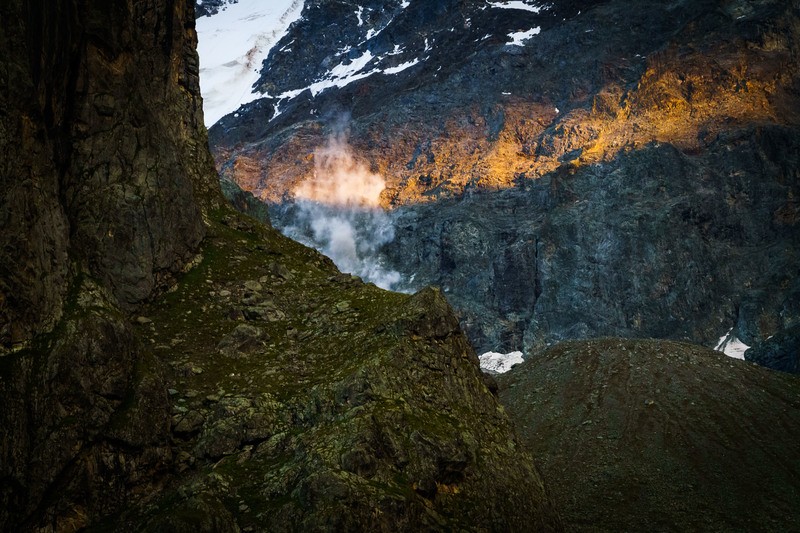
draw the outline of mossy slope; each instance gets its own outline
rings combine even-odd
[[[475,356],[442,294],[431,288],[412,296],[388,292],[339,272],[327,258],[230,209],[213,212],[209,233],[195,265],[176,286],[136,318],[137,331],[157,359],[167,365],[172,419],[171,445],[175,459],[170,491],[113,521],[149,531],[203,524],[218,530],[223,516],[230,529],[292,531],[308,528],[331,530],[499,530],[559,529],[560,523],[547,498],[530,457],[521,452],[502,408],[486,386]]]

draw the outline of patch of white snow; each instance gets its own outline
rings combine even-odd
[[[522,352],[518,351],[505,354],[494,352],[487,352],[479,356],[480,367],[485,370],[498,373],[504,373],[509,371],[515,365],[524,362]]]
[[[524,32],[517,32],[509,33],[508,35],[512,40],[505,44],[509,45],[520,46],[524,46],[525,41],[540,33],[542,28],[536,27]]]
[[[715,350],[721,352],[730,357],[743,360],[745,351],[750,348],[750,347],[738,339],[733,332],[733,327],[727,333],[722,336],[719,340]]]
[[[418,58],[411,61],[406,62],[394,67],[387,68],[382,72],[389,75],[396,74],[421,62]]]
[[[487,2],[490,7],[508,9],[515,9],[529,11],[535,13],[539,13],[542,8],[538,6],[532,5],[519,0],[514,1],[508,0],[510,1],[491,2]]]

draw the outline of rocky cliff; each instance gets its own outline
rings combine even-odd
[[[501,398],[517,425],[527,449],[537,456],[542,474],[571,531],[792,531],[800,527],[796,510],[800,504],[800,446],[796,440],[800,430],[800,380],[696,346],[675,342],[611,339],[565,342],[533,357],[499,378]]]
[[[687,339],[713,347],[728,330],[752,346],[797,323],[798,273],[797,189],[798,185],[798,5],[792,1],[656,2],[560,1],[547,4],[450,0],[438,2],[306,2],[303,17],[271,51],[256,87],[265,96],[217,122],[210,134],[217,165],[224,175],[271,204],[276,226],[292,225],[291,193],[314,173],[314,152],[336,126],[340,112],[348,113],[350,142],[359,160],[387,180],[382,202],[395,213],[395,240],[382,249],[383,258],[408,281],[407,288],[433,283],[444,288],[471,339],[481,350],[531,350],[562,339],[615,335]]]
[[[558,530],[562,527],[530,459],[517,440],[447,302],[432,288],[413,296],[391,294],[338,272],[331,262],[223,203],[202,123],[193,4],[176,0],[27,2],[12,0],[0,6],[0,78],[0,146],[6,156],[2,161],[0,321],[0,529],[18,531],[132,530],[211,531],[328,529],[415,530]],[[238,205],[255,207],[238,192]]]

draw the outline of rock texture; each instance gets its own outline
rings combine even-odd
[[[798,6],[790,2],[672,2],[558,1],[534,11],[491,7],[486,2],[452,1],[433,2],[307,2],[304,14],[268,57],[258,87],[269,95],[220,120],[209,133],[220,173],[271,204],[275,225],[289,224],[291,190],[314,173],[313,152],[337,126],[340,112],[348,113],[350,143],[361,161],[388,181],[382,203],[396,213],[396,241],[385,248],[391,267],[416,284],[441,285],[462,317],[462,324],[479,350],[531,350],[562,339],[615,335],[687,339],[710,346],[733,326],[738,337],[754,345],[797,322],[797,287],[798,108]],[[341,88],[278,98],[304,88],[367,52],[374,57],[362,71],[389,69],[417,59],[419,63],[397,74],[375,73]],[[523,46],[509,45],[510,33],[540,28]]]
[[[0,416],[0,529],[72,530],[116,509],[132,494],[158,487],[158,479],[150,475],[165,471],[170,460],[166,395],[160,364],[145,353],[124,314],[165,288],[195,254],[205,231],[202,216],[221,202],[213,166],[208,154],[198,86],[192,4],[185,2],[116,2],[111,5],[69,1],[49,2],[3,2],[0,73],[2,77],[0,143],[3,153],[0,210],[0,401],[4,407]],[[128,407],[126,418],[119,415],[122,406]]]
[[[773,369],[800,375],[800,325],[795,325],[778,333],[745,352],[745,359]]]
[[[501,399],[508,408],[528,451],[532,452],[570,531],[788,531],[800,528],[795,510],[800,504],[800,447],[796,438],[800,431],[800,381],[795,377],[734,360],[707,349],[682,343],[646,340],[602,339],[566,342],[536,355],[499,378]]]
[[[522,452],[504,411],[486,385],[474,354],[442,294],[432,288],[413,296],[390,294],[337,271],[330,261],[224,204],[207,145],[198,86],[193,4],[184,1],[26,2],[12,0],[0,6],[0,78],[0,146],[3,150],[0,257],[0,531],[142,530],[147,531],[424,530],[561,530],[561,524],[529,456]],[[246,194],[225,185],[238,204],[259,213]]]
[[[159,531],[184,527],[266,531],[333,530],[417,531],[422,530],[558,530],[561,526],[529,457],[521,451],[504,411],[486,386],[475,356],[442,293],[431,288],[412,296],[388,293],[335,270],[327,258],[229,211],[221,224],[212,224],[202,249],[203,261],[180,282],[175,291],[144,309],[138,332],[148,340],[157,359],[168,364],[174,476],[168,491],[128,510],[112,522],[121,527]]]
[[[2,236],[4,241],[0,334],[3,350],[24,345],[33,334],[49,331],[57,320],[71,278],[79,269],[98,279],[127,308],[147,298],[190,259],[204,233],[200,208],[216,185],[206,146],[198,84],[198,68],[190,4],[120,3],[104,14],[67,2],[43,5],[9,1],[4,7],[3,56],[4,87],[3,152],[16,155],[3,160]],[[144,50],[157,50],[159,54],[140,54]]]
[[[780,217],[792,205],[798,182],[784,178],[796,174],[800,150],[794,128],[772,127],[738,132],[712,144],[703,155],[689,155],[668,144],[653,143],[622,158],[577,169],[569,168],[510,190],[396,212],[394,248],[386,251],[395,266],[403,264],[420,279],[440,282],[454,306],[461,310],[464,327],[480,349],[533,350],[556,341],[605,335],[689,339],[714,347],[720,335],[734,327],[745,344],[753,345],[798,322],[800,294],[797,275],[800,236],[795,223]]]

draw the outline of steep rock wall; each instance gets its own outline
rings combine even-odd
[[[4,112],[0,142],[7,157],[3,160],[2,235],[4,241],[0,334],[3,350],[22,345],[34,334],[50,330],[58,318],[71,277],[80,270],[97,279],[127,308],[147,298],[190,259],[203,234],[200,199],[211,199],[210,192],[216,185],[207,152],[198,84],[192,4],[116,1],[109,5],[77,2],[8,2],[3,5],[3,85],[9,89],[0,96]]]
[[[161,366],[144,354],[126,315],[160,291],[193,258],[206,230],[202,216],[219,202],[217,178],[208,152],[199,92],[193,5],[188,2],[9,1],[0,6],[0,83],[0,148],[5,155],[1,165],[0,232],[0,424],[4,428],[0,442],[0,528],[72,529],[113,510],[131,494],[156,482],[146,474],[165,470],[170,453],[164,445],[169,424]],[[115,414],[127,400],[135,413],[122,420]]]

